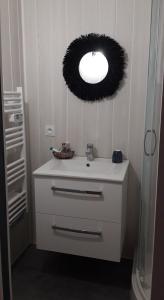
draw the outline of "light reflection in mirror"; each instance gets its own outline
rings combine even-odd
[[[89,52],[84,55],[81,59],[79,65],[79,72],[82,79],[86,82],[90,84],[96,84],[102,81],[106,76],[108,72],[109,66],[108,62],[106,58],[102,52],[98,51],[92,51],[94,52]]]

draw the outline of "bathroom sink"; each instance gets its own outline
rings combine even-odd
[[[87,161],[86,157],[74,157],[73,159],[67,160],[59,160],[54,158],[36,170],[34,173],[35,176],[39,175],[63,177],[79,178],[90,179],[105,180],[110,181],[123,182],[129,163],[130,161],[126,160],[119,164],[112,163],[111,159],[98,158],[93,161]]]

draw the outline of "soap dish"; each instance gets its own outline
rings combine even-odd
[[[74,151],[62,152],[56,152],[54,151],[52,152],[55,158],[60,159],[69,159],[73,158],[73,157],[75,153]]]

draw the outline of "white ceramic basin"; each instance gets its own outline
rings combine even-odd
[[[65,177],[76,178],[91,179],[111,181],[119,182],[123,182],[129,163],[128,159],[119,164],[112,163],[111,159],[98,158],[93,161],[89,161],[84,157],[74,157],[73,159],[67,160],[52,159],[42,166],[35,171],[34,174],[36,176],[42,175],[56,177]]]

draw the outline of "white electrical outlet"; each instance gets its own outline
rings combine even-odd
[[[53,125],[46,125],[45,128],[45,135],[47,136],[54,137],[55,135],[55,130]]]

